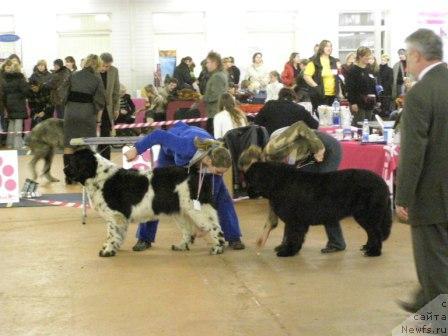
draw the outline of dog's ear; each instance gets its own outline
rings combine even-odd
[[[238,161],[238,167],[240,171],[246,172],[254,162],[261,162],[265,161],[264,155],[262,150],[259,146],[251,145],[250,147],[243,151]]]
[[[74,181],[79,182],[84,185],[84,184],[87,179],[95,177],[97,173],[98,163],[94,153],[91,149],[87,148],[82,149],[78,150],[72,155],[70,159],[69,170],[71,174]]]

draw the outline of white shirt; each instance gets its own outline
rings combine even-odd
[[[225,110],[222,111],[216,114],[213,120],[214,126],[214,135],[215,139],[219,139],[224,137],[224,136],[228,131],[238,127],[245,126],[246,126],[246,123],[244,119],[241,120],[241,126],[237,125],[234,125],[234,124],[231,117],[229,112]]]
[[[266,102],[270,100],[277,100],[279,91],[283,88],[283,84],[282,84],[278,82],[274,82],[267,85],[266,90],[267,95]]]
[[[253,91],[263,89],[265,88],[269,81],[269,72],[268,72],[263,64],[256,66],[253,64],[247,69],[245,79],[249,80],[250,84],[249,85],[249,89]]]
[[[418,77],[418,80],[421,80],[430,70],[439,65],[443,63],[442,62],[439,62],[435,63],[426,67],[426,68],[422,70]]]

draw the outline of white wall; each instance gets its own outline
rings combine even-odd
[[[298,51],[303,58],[311,55],[314,44],[323,39],[332,40],[337,51],[338,29],[338,11],[382,9],[389,12],[390,53],[393,61],[397,61],[396,50],[404,46],[403,39],[420,25],[417,21],[417,14],[428,9],[448,12],[448,0],[426,0],[424,6],[401,1],[378,0],[374,3],[360,5],[359,1],[349,0],[337,3],[307,2],[306,4],[296,1],[279,0],[275,2],[263,2],[252,0],[205,1],[203,0],[191,1],[174,0],[170,1],[156,0],[95,0],[59,1],[41,0],[37,2],[18,0],[9,3],[8,9],[0,5],[0,14],[13,14],[15,18],[15,31],[23,40],[23,60],[26,71],[29,75],[36,60],[43,58],[50,62],[56,58],[67,56],[58,54],[56,23],[56,14],[93,13],[110,13],[112,19],[111,48],[110,52],[114,55],[116,65],[120,71],[121,81],[133,90],[152,82],[156,61],[155,56],[157,52],[154,42],[154,35],[152,17],[152,12],[169,12],[200,11],[205,12],[205,49],[200,51],[195,50],[195,54],[206,55],[209,50],[214,49],[226,56],[231,55],[235,57],[238,65],[243,69],[249,65],[252,51],[248,47],[245,17],[247,11],[293,11],[297,12],[293,51]],[[282,64],[288,59],[288,53],[276,61],[266,59],[266,63],[277,64],[279,72]],[[267,40],[266,45],[270,46],[272,52],[279,48],[277,40]],[[196,59],[196,64],[200,63],[201,59]],[[266,22],[267,27],[272,23]]]

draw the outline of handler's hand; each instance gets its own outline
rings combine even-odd
[[[353,104],[352,106],[351,104],[351,110],[353,113],[357,113],[359,111],[358,106],[357,104]]]
[[[397,204],[396,208],[396,212],[399,218],[404,221],[408,221],[408,208],[406,207],[398,206]]]
[[[133,147],[130,149],[125,153],[124,154],[128,161],[128,162],[134,160],[137,156],[138,155],[137,151],[135,147]]]
[[[317,162],[322,162],[324,160],[325,148],[322,149],[318,151],[318,152],[314,154],[314,157]]]

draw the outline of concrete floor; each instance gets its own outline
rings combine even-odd
[[[390,335],[392,329],[408,316],[393,303],[396,298],[405,298],[415,285],[415,274],[408,226],[395,222],[390,239],[385,243],[383,256],[371,259],[362,256],[359,249],[366,239],[364,231],[350,219],[343,222],[343,229],[348,245],[347,251],[331,255],[322,255],[319,250],[326,243],[323,227],[313,227],[300,254],[291,258],[277,258],[272,249],[281,241],[282,227],[273,232],[265,248],[259,256],[255,251],[255,241],[264,222],[266,201],[259,200],[238,202],[237,208],[247,249],[243,251],[226,250],[221,256],[209,256],[206,242],[200,239],[188,252],[172,252],[169,247],[181,237],[173,221],[166,217],[162,218],[156,244],[148,251],[137,253],[130,250],[134,242],[135,223],[130,228],[128,238],[115,258],[99,258],[98,252],[105,237],[105,228],[102,221],[93,211],[89,211],[88,223],[84,227],[80,222],[80,210],[58,207],[1,209],[0,240],[0,335],[113,335],[202,335],[213,336],[350,335]],[[79,186],[67,187],[62,182],[40,187],[41,191],[49,193],[79,191]],[[58,155],[54,169],[55,175],[60,177],[61,159]],[[29,157],[20,157],[21,171],[26,171],[26,163]]]

